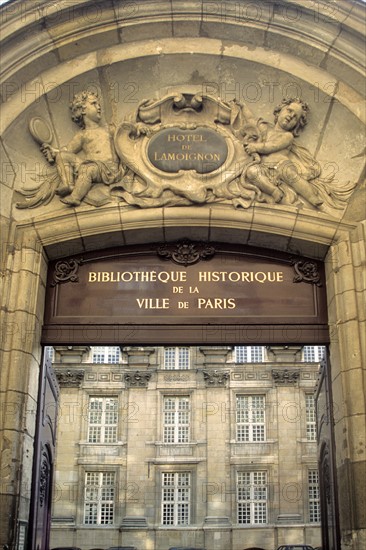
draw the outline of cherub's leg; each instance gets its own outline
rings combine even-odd
[[[71,206],[79,206],[82,200],[91,188],[93,181],[96,181],[98,178],[99,171],[97,166],[93,163],[84,163],[79,166],[78,174],[76,179],[74,188],[71,194],[62,199],[62,202]]]
[[[319,206],[323,204],[323,200],[319,196],[317,190],[305,179],[300,175],[298,171],[296,166],[291,162],[286,162],[284,166],[281,169],[281,179],[290,186],[300,195],[304,198],[314,206]]]
[[[55,157],[57,171],[61,180],[61,184],[59,186],[57,190],[57,195],[64,196],[69,194],[72,192],[74,180],[74,167],[78,164],[79,160],[75,154],[64,151],[61,151],[56,154],[56,159]]]
[[[280,202],[283,196],[282,191],[278,187],[274,185],[264,173],[259,164],[249,166],[245,174],[247,178],[250,182],[254,184],[262,191],[272,196],[276,203]]]

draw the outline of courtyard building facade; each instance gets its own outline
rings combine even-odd
[[[269,550],[285,543],[308,543],[315,547],[320,545],[320,505],[315,404],[315,389],[319,375],[319,362],[326,348],[319,346],[244,346],[94,347],[87,346],[74,349],[55,347],[53,365],[60,384],[60,406],[51,531],[51,547],[66,545],[83,548],[118,546],[133,546],[142,550],[157,548],[167,550],[173,546],[183,546],[240,550],[253,547]]]

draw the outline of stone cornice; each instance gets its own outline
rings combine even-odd
[[[363,79],[364,59],[363,3],[359,0],[343,0],[335,5],[305,0],[283,0],[274,14],[271,2],[261,3],[260,10],[250,10],[245,2],[225,3],[227,13],[216,12],[211,8],[206,14],[200,1],[175,1],[173,14],[169,3],[142,1],[128,3],[105,1],[94,18],[86,15],[93,10],[86,0],[61,1],[45,0],[35,3],[15,1],[1,8],[2,24],[2,72],[4,81],[10,85],[3,90],[10,100],[14,97],[23,109],[41,96],[44,90],[48,92],[79,74],[82,66],[84,72],[103,65],[103,58],[109,63],[152,54],[151,40],[158,41],[163,53],[200,53],[214,55],[247,58],[260,64],[277,67],[286,72],[290,65],[292,73],[312,84],[316,81],[323,90],[325,83],[343,81],[336,93],[337,100],[345,103],[350,110],[357,109],[354,92],[349,102],[348,84],[356,88]],[[205,36],[199,38],[193,30],[190,38],[173,37],[173,28],[187,22],[204,24]],[[71,46],[77,39],[83,46],[84,55],[76,56]],[[172,37],[160,36],[160,27],[166,31],[168,21],[172,26]],[[294,51],[299,47],[305,62],[287,52]],[[342,67],[354,73],[355,78],[345,78]],[[98,56],[90,36],[98,36]],[[19,85],[25,87],[26,94],[16,93]],[[325,70],[316,68],[324,59]],[[228,33],[234,37],[230,42],[225,41]],[[135,42],[140,34],[148,39]],[[72,67],[68,61],[72,59],[79,60]],[[24,81],[25,66],[29,81]],[[120,41],[128,42],[127,57],[125,44]],[[332,95],[335,91],[324,89]],[[42,65],[48,69],[42,73]],[[315,58],[314,66],[309,68]],[[250,32],[244,32],[247,26]]]
[[[94,27],[116,25],[120,27],[135,24],[139,24],[143,21],[154,22],[179,21],[188,17],[208,21],[218,21],[223,22],[222,11],[211,6],[207,6],[207,12],[203,10],[202,2],[195,0],[175,0],[175,13],[172,14],[171,7],[167,2],[149,2],[145,0],[136,0],[127,6],[117,0],[103,0],[104,14],[100,8],[96,15],[90,6],[88,0],[73,0],[72,4],[67,0],[60,0],[55,4],[53,0],[40,0],[35,4],[31,2],[25,6],[23,0],[15,0],[10,5],[2,7],[3,41],[20,30],[29,30],[35,26],[40,26],[46,24],[46,29],[55,28],[70,20],[70,15],[74,13],[74,20],[78,14],[80,19],[84,19],[84,25],[79,26],[80,30],[87,27],[94,33]],[[362,24],[364,13],[364,6],[361,0],[343,0],[335,6],[330,6],[324,1],[317,2],[316,7],[307,0],[279,0],[277,12],[285,21],[286,16],[298,32],[301,17],[314,17],[314,22],[319,24],[311,28],[313,39],[324,40],[322,27],[326,25],[339,25],[356,36],[364,35],[364,28]],[[268,25],[273,18],[273,7],[268,3],[261,11],[253,9],[245,10],[246,6],[245,2],[236,2],[237,6],[226,6],[225,19],[231,24]],[[70,34],[69,26],[64,26],[63,33],[59,31],[57,36],[59,39]],[[95,23],[91,16],[87,17],[89,9],[95,16]],[[49,32],[50,40],[53,34]]]
[[[29,224],[29,215],[25,210],[26,219],[14,224],[15,241],[21,244],[23,240],[45,248],[49,259],[55,259],[65,256],[65,250],[70,250],[70,243],[75,254],[84,252],[86,242],[92,238],[94,250],[121,245],[121,235],[145,228],[144,242],[170,242],[181,237],[182,229],[196,227],[196,239],[207,240],[207,230],[212,234],[225,228],[229,230],[232,236],[228,235],[228,242],[232,242],[235,232],[241,232],[241,243],[261,247],[264,234],[276,235],[276,250],[292,253],[296,252],[306,257],[323,260],[330,246],[344,235],[348,234],[357,226],[351,222],[341,222],[326,214],[314,211],[298,211],[296,207],[275,205],[275,217],[273,205],[257,204],[255,210],[235,210],[230,207],[183,207],[136,209],[129,207],[123,210],[117,205],[108,205],[97,209],[89,206],[81,208],[76,212],[61,210],[51,213],[37,215]],[[243,240],[242,231],[247,231],[248,241]],[[132,244],[131,237],[127,240]],[[220,240],[225,243],[225,237]]]
[[[333,96],[359,119],[365,123],[365,113],[363,107],[364,98],[362,92],[358,93],[352,87],[352,78],[343,81],[339,75],[339,83],[336,76],[319,67],[288,53],[281,53],[279,63],[279,53],[274,49],[270,55],[268,49],[260,45],[254,50],[244,44],[235,44],[213,38],[190,38],[189,40],[177,38],[163,38],[158,42],[164,55],[190,54],[193,48],[196,54],[219,56],[224,52],[228,57],[257,63],[266,67],[271,67],[275,64],[281,71],[287,72],[312,86],[315,81],[319,89]],[[151,40],[142,41],[129,45],[127,56],[125,47],[120,44],[103,49],[103,55],[97,55],[96,51],[74,57],[75,63],[71,65],[67,62],[59,62],[56,66],[49,69],[45,73],[40,72],[34,75],[34,80],[25,82],[20,85],[11,83],[11,79],[15,77],[16,73],[9,75],[9,87],[4,83],[4,89],[7,94],[7,101],[3,103],[0,130],[3,134],[7,127],[27,108],[35,102],[40,102],[45,92],[51,93],[59,86],[80,76],[80,67],[86,72],[102,67],[104,58],[114,63],[131,59],[139,59],[144,53],[151,56]],[[355,82],[364,79],[358,72],[355,76]],[[296,50],[295,43],[292,51]],[[10,65],[11,70],[15,65]],[[4,68],[7,63],[3,62]]]

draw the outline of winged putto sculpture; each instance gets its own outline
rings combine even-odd
[[[55,196],[68,207],[79,207],[82,203],[98,206],[116,201],[129,205],[144,208],[216,203],[229,204],[237,208],[249,208],[257,203],[282,204],[325,211],[331,213],[344,209],[355,185],[348,184],[336,186],[332,177],[324,178],[320,165],[307,149],[297,144],[297,139],[308,123],[309,107],[301,98],[285,98],[274,110],[274,121],[270,122],[254,115],[247,105],[236,100],[227,102],[207,94],[191,93],[171,94],[159,99],[142,100],[133,114],[115,129],[103,125],[100,98],[94,93],[86,90],[76,94],[70,106],[72,119],[79,127],[68,144],[58,149],[52,146],[53,134],[47,122],[38,116],[30,121],[29,129],[50,167],[45,176],[41,174],[36,189],[19,191],[26,198],[17,204],[17,208],[32,208],[49,203]]]

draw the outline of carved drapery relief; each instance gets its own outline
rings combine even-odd
[[[59,370],[55,370],[56,376],[60,386],[67,387],[80,387],[82,380],[83,382],[85,371],[83,370],[73,370],[69,369],[65,370],[61,369]]]
[[[93,92],[83,91],[75,95],[71,108],[71,119],[81,127],[68,144],[58,149],[53,146],[53,133],[47,122],[39,116],[30,120],[29,129],[50,166],[50,170],[39,176],[39,186],[32,191],[19,190],[26,199],[17,203],[17,208],[31,208],[49,203],[56,195],[67,206],[78,206],[83,202],[97,207],[113,201],[144,208],[217,203],[247,208],[258,203],[283,204],[320,210],[336,215],[338,209],[343,211],[354,187],[349,183],[342,185],[322,175],[322,168],[309,151],[296,143],[296,139],[307,124],[309,106],[299,98],[286,99],[274,109],[274,122],[264,120],[259,113],[253,114],[247,106],[235,100],[227,102],[211,95],[186,93],[168,95],[161,99],[144,100],[133,114],[113,131],[102,124],[100,99]]]
[[[124,375],[124,379],[126,383],[127,387],[138,387],[140,388],[149,386],[148,385],[148,383],[151,377],[151,373],[144,372],[137,370],[135,372],[131,373],[127,373]]]
[[[229,371],[219,371],[215,369],[214,371],[204,370],[202,371],[206,387],[220,387],[225,386],[230,377]]]
[[[291,385],[296,384],[299,378],[299,371],[285,369],[283,370],[272,370],[272,376],[275,383],[275,384],[282,385]]]

